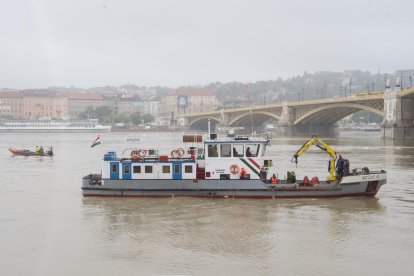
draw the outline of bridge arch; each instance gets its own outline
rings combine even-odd
[[[314,123],[318,124],[327,125],[333,124],[338,121],[351,114],[355,113],[359,111],[364,110],[377,114],[384,117],[384,111],[365,105],[354,103],[339,103],[337,104],[332,104],[324,105],[314,109],[307,113],[303,116],[295,120],[294,125],[308,123]]]
[[[201,117],[194,120],[189,123],[189,127],[194,129],[207,130],[208,126],[208,120],[211,119],[211,123],[214,130],[216,124],[221,122],[220,121],[220,120],[214,117]]]
[[[279,120],[280,120],[280,117],[270,112],[264,111],[253,111],[251,112],[244,113],[234,118],[229,122],[229,126],[233,126],[237,124],[250,124],[252,120],[253,121],[254,125],[264,123],[267,119],[272,118]]]

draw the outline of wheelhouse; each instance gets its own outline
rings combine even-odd
[[[204,142],[205,160],[205,178],[208,179],[234,180],[247,179],[261,179],[264,166],[264,162],[263,158],[266,148],[270,141],[269,139],[263,139],[237,136],[239,137],[229,137],[225,139],[210,139]]]

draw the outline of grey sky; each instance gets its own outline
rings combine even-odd
[[[128,1],[124,0],[34,0],[30,1],[10,0],[0,0],[0,87],[21,88],[56,86],[69,86],[86,87],[132,83],[139,85],[159,85],[172,86],[202,84],[214,81],[252,81],[273,79],[301,74],[306,70],[312,72],[322,70],[340,71],[354,69],[389,72],[414,67],[413,54],[414,1],[314,0],[252,1],[142,0]]]

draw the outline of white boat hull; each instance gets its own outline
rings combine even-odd
[[[177,197],[182,196],[199,197],[222,198],[306,198],[329,197],[370,196],[374,196],[379,191],[380,187],[386,183],[386,172],[379,172],[366,175],[345,176],[340,183],[323,183],[312,186],[301,186],[301,183],[290,184],[284,183],[273,185],[264,182],[260,180],[153,180],[115,180],[105,179],[101,180],[99,175],[89,175],[84,177],[82,188],[84,196],[103,196],[126,197]]]
[[[111,129],[109,128],[60,128],[62,129],[56,128],[44,128],[46,129],[38,128],[23,128],[19,129],[15,128],[0,128],[0,133],[107,133],[111,131]]]

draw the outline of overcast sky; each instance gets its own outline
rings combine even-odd
[[[239,81],[243,82],[284,78],[300,74],[306,70],[312,72],[323,70],[339,71],[357,69],[392,73],[396,70],[414,68],[414,1],[318,0],[229,1],[168,0],[25,0],[0,0],[0,87],[17,88],[36,88],[52,86],[67,86],[86,87],[127,84],[175,86],[186,85],[200,85],[215,81]]]

